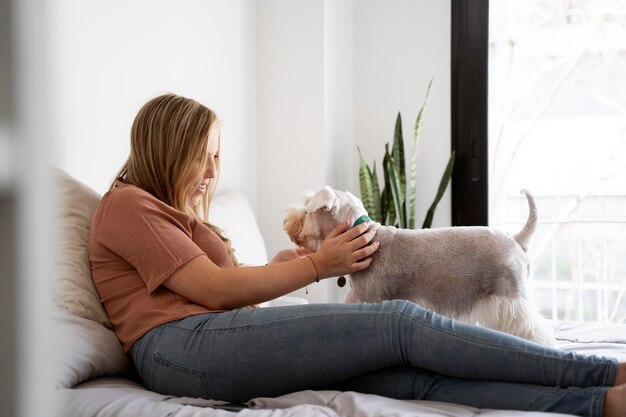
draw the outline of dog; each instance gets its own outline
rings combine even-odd
[[[347,219],[353,224],[368,220],[370,229],[376,230],[375,241],[380,241],[380,247],[372,256],[372,261],[369,267],[350,276],[350,290],[345,299],[347,303],[372,302],[393,299],[409,300],[445,316],[468,323],[477,324],[514,335],[548,347],[555,345],[552,333],[535,307],[526,297],[525,282],[529,274],[528,244],[537,225],[537,209],[532,195],[526,190],[520,191],[526,196],[529,208],[529,216],[521,231],[513,236],[488,227],[453,227],[416,230],[400,229],[371,221],[361,201],[349,192],[336,191],[327,186],[316,193],[310,192],[304,196],[304,205],[293,205],[287,209],[283,225],[287,234],[295,244],[313,252],[318,250],[322,242],[334,227]]]

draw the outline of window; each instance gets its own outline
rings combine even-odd
[[[486,123],[483,130],[465,137],[453,137],[453,147],[464,141],[465,172],[456,173],[480,185],[473,184],[474,194],[464,199],[453,196],[454,217],[464,219],[460,213],[468,206],[480,206],[483,224],[512,232],[520,229],[527,215],[526,201],[518,189],[527,188],[534,193],[538,205],[540,222],[529,252],[532,267],[528,293],[548,317],[558,319],[626,322],[626,100],[626,0],[573,0],[558,2],[543,0],[492,0],[482,2],[472,21],[465,9],[467,1],[453,1],[453,39],[461,36],[462,23],[455,23],[454,14],[465,18],[466,30],[483,34],[468,47],[481,50],[478,73],[460,75],[481,86],[480,96],[486,103],[485,114],[474,115],[466,129]],[[453,118],[477,104],[453,96]],[[462,58],[463,43],[457,41],[456,56]],[[453,74],[463,73],[463,68],[453,68]]]

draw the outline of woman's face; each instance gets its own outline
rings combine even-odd
[[[210,129],[207,148],[206,163],[202,179],[198,187],[192,191],[189,198],[192,206],[195,206],[199,204],[203,196],[207,191],[208,186],[210,179],[217,177],[217,162],[219,155],[220,129]]]

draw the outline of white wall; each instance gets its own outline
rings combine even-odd
[[[282,228],[283,215],[287,206],[300,201],[300,193],[309,189],[316,189],[325,183],[324,168],[325,155],[324,138],[325,134],[324,117],[324,0],[260,0],[257,6],[257,51],[258,73],[257,84],[258,98],[257,107],[259,151],[257,180],[259,225],[265,238],[270,256],[283,248],[292,246]],[[311,286],[311,295],[314,300],[325,300],[324,286]],[[301,290],[297,295],[303,295]]]
[[[53,52],[54,117],[59,138],[58,165],[100,192],[104,192],[128,155],[130,129],[134,116],[143,103],[160,93],[171,92],[191,97],[216,110],[223,122],[221,153],[223,169],[219,188],[224,189],[241,189],[255,200],[256,146],[256,9],[254,0],[186,0],[139,0],[55,0],[52,9],[51,48]]]

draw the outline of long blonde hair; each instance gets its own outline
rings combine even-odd
[[[203,222],[223,240],[235,265],[239,265],[230,242],[220,229],[210,224],[208,218],[210,203],[214,195],[219,173],[219,157],[216,163],[217,176],[211,179],[206,192],[197,206],[192,206],[189,197],[190,193],[196,189],[202,178],[206,168],[206,157],[209,133],[214,129],[219,129],[219,120],[212,110],[192,99],[169,93],[154,98],[144,104],[135,117],[131,130],[131,148],[129,157],[118,173],[116,177],[125,183],[134,185],[144,190],[160,200],[178,210],[194,216]],[[113,181],[111,189],[116,185]]]

